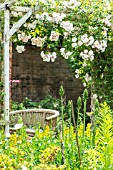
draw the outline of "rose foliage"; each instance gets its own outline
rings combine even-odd
[[[73,0],[63,0],[59,1],[55,0],[21,0],[14,5],[16,6],[28,6],[32,8],[37,6],[38,10],[33,13],[33,14],[21,28],[16,32],[12,38],[12,40],[15,45],[18,52],[21,53],[25,51],[25,44],[31,44],[38,47],[42,48],[41,55],[44,62],[54,62],[57,58],[61,56],[65,58],[69,64],[76,78],[82,79],[83,85],[88,87],[92,90],[94,94],[97,94],[99,98],[106,100],[112,107],[113,99],[113,56],[113,27],[112,23],[113,7],[113,2],[109,0],[85,0],[87,1],[79,0],[81,1]],[[25,13],[12,11],[11,10],[12,24],[16,23]]]

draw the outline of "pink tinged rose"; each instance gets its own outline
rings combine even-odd
[[[50,36],[50,40],[53,41],[58,41],[59,37],[59,33],[54,31],[52,31]]]
[[[38,37],[37,38],[33,38],[31,39],[32,45],[36,45],[38,47],[42,47],[43,43],[45,39],[46,38],[42,38]]]
[[[51,55],[51,62],[54,62],[57,57],[55,52],[54,51]]]
[[[87,63],[83,63],[83,67],[86,67],[87,65]]]
[[[11,80],[8,82],[16,83],[20,83],[22,81],[20,80]]]
[[[86,83],[83,83],[83,86],[86,87]]]

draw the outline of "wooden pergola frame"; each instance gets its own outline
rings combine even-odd
[[[38,10],[38,6],[33,7],[35,8],[23,7],[20,6],[18,7],[11,6],[19,0],[11,0],[13,1],[2,3],[4,4],[0,4],[0,11],[4,11],[4,107],[5,123],[5,133],[6,137],[8,137],[10,136],[9,127],[9,101],[10,97],[9,90],[9,56],[10,58],[9,52],[10,39],[13,35],[26,21],[32,14],[34,11]],[[15,24],[13,25],[11,29],[10,28],[10,11],[23,12],[25,13],[21,19]]]

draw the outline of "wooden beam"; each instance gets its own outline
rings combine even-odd
[[[20,6],[16,7],[11,7],[10,9],[11,11],[22,12],[26,12],[30,11],[31,8],[27,7],[23,7]]]
[[[9,31],[7,34],[7,35],[6,39],[9,40],[14,33],[21,27],[32,14],[32,10],[31,10],[27,12],[17,23],[13,25],[13,26]]]
[[[6,7],[10,7],[12,5],[19,0],[11,0],[13,1],[2,3],[4,4],[0,4],[0,11],[2,11],[6,9]]]
[[[5,92],[4,97],[4,107],[5,123],[6,123],[5,130],[5,134],[7,138],[9,135],[9,40],[6,39],[7,32],[9,31],[10,14],[9,10],[5,10],[4,15],[5,20],[4,24],[5,22],[4,29],[4,94]]]
[[[19,0],[13,0],[7,3],[9,8],[11,5],[12,7],[12,5],[18,1]]]
[[[4,10],[6,6],[6,4],[0,4],[0,11]]]

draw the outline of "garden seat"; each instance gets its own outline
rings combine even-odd
[[[10,131],[16,131],[18,128],[17,129],[14,127],[15,125],[20,123],[21,120],[21,123],[27,127],[26,132],[29,133],[33,134],[34,132],[33,127],[38,127],[39,124],[41,128],[43,128],[48,125],[54,128],[55,128],[57,121],[57,117],[59,116],[59,112],[55,110],[47,109],[27,109],[25,110],[19,110],[13,111],[9,113],[10,123]]]

